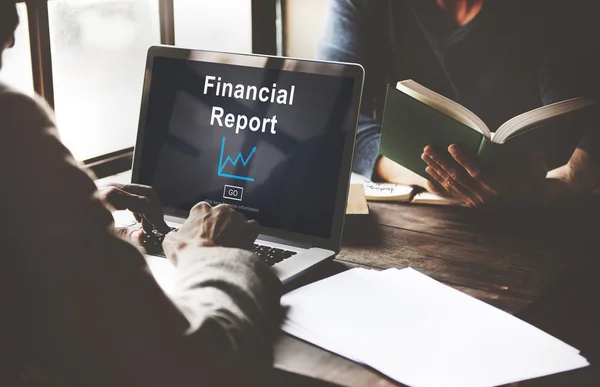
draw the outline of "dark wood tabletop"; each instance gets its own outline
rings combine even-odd
[[[580,349],[593,366],[584,369],[522,383],[521,386],[600,386],[600,381],[594,365],[600,343],[598,336],[600,324],[596,284],[600,284],[600,253],[598,247],[600,216],[596,199],[575,201],[550,210],[525,208],[491,212],[467,208],[405,204],[369,203],[370,215],[347,216],[342,250],[335,260],[324,265],[292,286],[297,287],[354,267],[381,269],[412,267],[433,278],[528,321]],[[387,386],[401,385],[377,372],[282,333],[275,346],[275,366],[282,374],[299,376],[287,385]]]

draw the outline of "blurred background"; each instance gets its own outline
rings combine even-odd
[[[45,1],[24,1],[17,3],[21,22],[16,34],[16,46],[4,53],[4,68],[0,76],[2,81],[31,95],[37,90],[54,108],[61,138],[78,160],[98,167],[95,172],[100,175],[119,172],[129,165],[137,131],[146,53],[149,46],[155,44],[168,44],[199,49],[280,55],[302,58],[315,58],[316,48],[324,27],[329,0],[49,0]]]

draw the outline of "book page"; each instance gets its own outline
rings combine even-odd
[[[465,204],[461,201],[455,198],[442,196],[434,193],[426,192],[422,192],[415,195],[411,202],[415,204],[441,205],[452,206],[464,206]]]
[[[475,130],[483,134],[486,138],[491,139],[490,130],[484,122],[472,112],[466,108],[452,100],[441,95],[411,80],[406,80],[398,82],[396,88],[400,91],[438,111]]]
[[[534,126],[538,125],[544,121],[575,111],[594,104],[593,101],[583,98],[572,98],[574,99],[565,100],[541,107],[519,115],[505,122],[495,133],[492,137],[492,142],[502,144],[511,136],[520,131],[526,130]]]

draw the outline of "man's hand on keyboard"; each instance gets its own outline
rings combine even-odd
[[[188,246],[195,246],[212,247],[217,246],[238,248],[251,250],[254,242],[258,235],[259,227],[257,221],[250,221],[242,214],[225,205],[219,205],[213,208],[208,204],[203,202],[196,205],[191,211],[189,217],[177,232],[172,232],[166,235],[163,243],[163,247],[167,257],[176,263],[178,252]]]
[[[133,214],[138,222],[141,222],[142,227],[146,234],[152,234],[155,230],[160,233],[165,234],[169,232],[170,228],[165,222],[161,203],[153,189],[148,186],[132,184],[111,184],[99,189],[100,197],[107,205],[115,210],[130,210]],[[125,230],[117,230],[118,233],[127,235],[133,242],[140,243],[143,234],[130,227]]]

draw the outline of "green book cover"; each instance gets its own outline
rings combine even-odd
[[[544,152],[550,170],[565,164],[569,159],[581,139],[585,125],[577,125],[574,120],[575,116],[584,116],[583,112],[589,109],[579,109],[572,112],[548,119],[512,134],[501,144],[493,142],[482,133],[437,110],[389,85],[386,100],[382,124],[382,135],[380,147],[380,154],[433,182],[432,178],[425,171],[427,165],[421,158],[424,148],[429,145],[446,154],[450,144],[457,144],[464,150],[477,156],[483,166],[493,169],[501,166],[505,168],[522,168],[524,159],[536,151]]]

